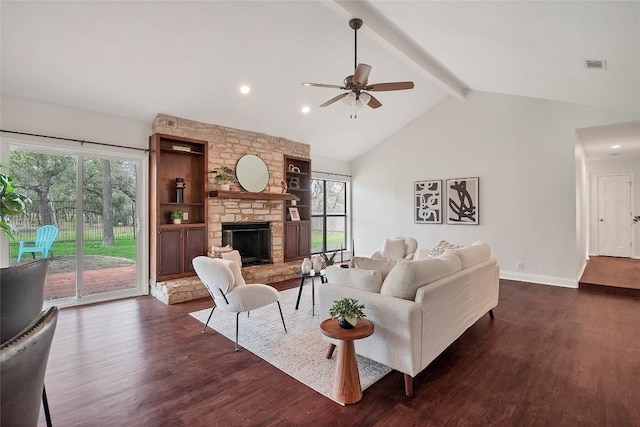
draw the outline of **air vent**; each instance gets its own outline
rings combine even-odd
[[[585,59],[584,61],[586,70],[587,69],[598,70],[606,70],[606,60]]]

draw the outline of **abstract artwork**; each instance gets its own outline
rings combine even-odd
[[[472,178],[446,179],[446,187],[448,204],[447,217],[447,224],[479,224],[479,177]]]
[[[430,224],[438,224],[442,223],[442,180],[431,180],[429,181],[416,181],[414,185],[415,201],[414,211],[415,215],[414,221],[417,223]]]

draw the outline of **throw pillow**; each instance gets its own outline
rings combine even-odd
[[[381,253],[381,257],[388,259],[401,259],[404,257],[405,249],[405,243],[404,239],[385,239]]]
[[[417,249],[414,255],[413,260],[418,260],[431,258],[430,254],[432,250],[430,249],[420,248],[422,249]]]
[[[478,241],[469,246],[464,247],[457,249],[450,249],[445,251],[443,255],[454,255],[458,257],[462,264],[462,269],[464,269],[488,260],[490,256],[490,246],[483,242]]]
[[[422,260],[404,260],[400,261],[389,274],[383,283],[380,290],[380,294],[410,300],[415,300],[416,293],[419,288],[446,276],[453,274],[461,270],[461,262],[457,256],[443,256],[441,257]]]
[[[330,266],[325,269],[325,274],[327,279],[327,283],[337,284],[348,287],[372,292],[379,293],[382,282],[380,271],[352,268],[343,268],[336,266]]]
[[[455,249],[463,247],[461,245],[457,245],[450,243],[445,240],[441,240],[430,252],[429,254],[429,258],[433,258],[441,256],[444,252],[445,250],[450,249]]]
[[[356,268],[368,270],[376,270],[380,272],[382,280],[386,278],[389,273],[397,263],[397,260],[393,260],[381,258],[353,257],[350,262],[349,265],[350,268]]]
[[[246,283],[243,277],[242,278],[241,270],[237,263],[233,261],[229,260],[221,259],[221,261],[225,263],[230,269],[233,275],[234,283],[228,288],[227,292],[234,288],[234,287],[241,286],[245,285]]]

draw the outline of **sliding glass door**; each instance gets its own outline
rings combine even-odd
[[[92,152],[88,149],[55,149],[50,144],[11,144],[8,164],[16,181],[32,200],[25,213],[16,220],[19,231],[15,241],[10,244],[10,264],[24,263],[44,255],[40,253],[20,253],[20,245],[32,245],[44,225],[53,226],[58,232],[47,255],[50,260],[44,293],[45,305],[74,305],[143,294],[146,290],[145,264],[138,261],[145,250],[145,235],[141,226],[144,203],[140,206],[142,173],[146,173],[144,156],[140,154],[124,159],[101,152]]]

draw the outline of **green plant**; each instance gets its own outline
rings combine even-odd
[[[632,218],[632,225],[634,225],[638,223],[640,223],[640,216],[636,216]]]
[[[182,210],[175,210],[171,212],[170,217],[173,220],[178,219],[182,220],[184,215]]]
[[[26,208],[27,204],[31,204],[31,199],[23,195],[16,191],[17,189],[13,182],[13,178],[6,173],[0,172],[0,228],[7,236],[11,241],[15,241],[15,235],[17,231],[16,227],[11,224],[11,217],[16,216],[23,212]],[[0,164],[0,167],[7,167],[5,166]]]
[[[327,267],[328,266],[333,265],[335,261],[334,260],[337,253],[337,251],[335,251],[330,255],[332,256],[328,256],[325,252],[321,252],[320,255],[324,261]]]
[[[300,201],[300,197],[298,195],[294,194],[293,195],[293,199],[291,200],[297,201],[295,202]]]
[[[237,180],[233,169],[226,166],[221,166],[216,168],[209,171],[210,174],[215,174],[215,179],[222,181],[226,183],[235,183]]]
[[[357,299],[349,298],[345,297],[337,301],[335,301],[329,312],[330,316],[334,318],[344,319],[345,318],[358,318],[362,319],[366,317],[366,316],[362,310],[365,308],[364,304],[359,304],[359,301]]]

